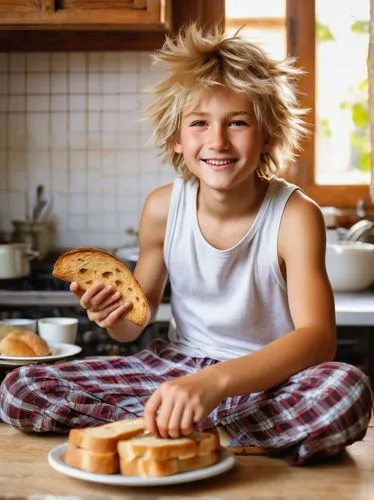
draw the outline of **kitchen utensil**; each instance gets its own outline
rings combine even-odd
[[[38,256],[37,252],[32,251],[30,243],[9,243],[9,244],[0,244],[0,279],[4,279],[25,277],[30,274],[30,260]]]
[[[327,243],[326,252],[326,268],[333,290],[339,292],[355,292],[367,289],[374,281],[374,245],[368,243],[340,241],[341,242]]]
[[[362,219],[349,228],[345,235],[346,241],[361,241],[369,243],[374,243],[374,221],[367,219]]]
[[[45,189],[44,185],[41,184],[36,187],[36,195],[34,201],[33,200],[32,219],[34,221],[39,221],[48,219],[49,212],[51,205],[51,199],[49,194]]]
[[[45,203],[43,203],[43,207],[41,208],[38,220],[40,221],[44,221],[51,218],[51,213],[52,201],[50,195],[47,191],[44,196],[44,199]]]
[[[32,218],[34,221],[38,220],[39,216],[40,213],[46,202],[43,198],[44,190],[44,186],[42,185],[38,185],[36,189],[36,199],[32,214]]]

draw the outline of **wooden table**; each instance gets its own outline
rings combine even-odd
[[[53,470],[47,463],[47,455],[49,450],[66,440],[66,436],[23,434],[4,424],[0,424],[0,498],[9,498],[25,499],[37,496],[38,500],[49,495],[57,495],[61,498],[72,496],[91,500],[120,498],[124,499],[189,498],[201,497],[212,500],[226,499],[309,500],[368,500],[374,498],[374,423],[373,421],[365,440],[352,446],[340,457],[318,465],[303,467],[291,467],[282,460],[257,455],[249,456],[238,456],[236,466],[231,470],[217,477],[183,485],[153,488],[115,487],[88,482],[68,477]]]

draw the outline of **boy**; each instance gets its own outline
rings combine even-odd
[[[364,437],[371,414],[372,403],[369,382],[362,372],[348,365],[333,362],[336,342],[333,294],[325,271],[325,229],[319,207],[296,187],[274,176],[284,159],[291,159],[305,130],[301,112],[297,107],[292,80],[299,74],[287,61],[274,62],[255,46],[237,36],[228,37],[218,31],[206,34],[193,25],[166,43],[156,58],[171,74],[155,88],[156,100],[146,111],[155,123],[154,140],[179,174],[175,182],[152,192],[146,201],[141,218],[139,237],[140,257],[134,272],[150,303],[150,322],[155,315],[168,276],[171,284],[173,317],[168,342],[157,340],[138,355],[108,360],[77,361],[56,366],[24,367],[9,374],[0,390],[1,419],[25,431],[65,431],[70,427],[84,426],[144,414],[147,429],[163,437],[188,435],[196,424],[200,428],[223,426],[235,444],[260,446],[270,453],[280,453],[294,465],[337,453],[349,444]],[[142,330],[126,321],[125,314],[133,305],[123,301],[113,289],[95,283],[83,294],[74,282],[70,286],[92,321],[107,329],[110,336],[124,343],[136,339]]]

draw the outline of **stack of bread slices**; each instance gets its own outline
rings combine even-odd
[[[220,445],[218,433],[195,431],[187,437],[175,438],[157,438],[144,432],[144,422],[142,418],[137,418],[81,429],[72,429],[69,434],[68,445],[64,460],[68,465],[86,471],[103,474],[111,474],[120,473],[127,476],[160,477],[202,468],[212,465],[220,460]]]

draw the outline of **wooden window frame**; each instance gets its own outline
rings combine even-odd
[[[296,58],[296,64],[304,70],[304,74],[298,78],[298,86],[300,106],[309,110],[306,120],[311,134],[302,144],[302,150],[294,163],[290,164],[283,175],[286,179],[298,185],[312,198],[322,206],[334,206],[342,208],[355,208],[360,199],[369,201],[369,185],[321,185],[315,183],[315,135],[316,113],[316,82],[315,17],[315,0],[286,0],[286,19],[285,24],[278,18],[262,19],[237,19],[226,22],[226,26],[239,27],[245,25],[257,28],[271,28],[286,25],[287,35],[287,53]]]
[[[360,199],[369,202],[369,185],[317,185],[314,178],[315,166],[315,135],[316,107],[315,103],[316,95],[315,91],[316,83],[315,18],[315,0],[287,0],[288,53],[296,58],[298,66],[302,68],[306,73],[300,77],[298,84],[300,105],[310,110],[307,119],[311,132],[310,137],[302,144],[303,150],[295,164],[291,165],[286,176],[288,180],[297,184],[312,198],[322,206],[334,206],[342,208],[355,208]]]

